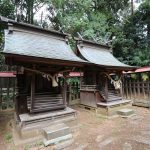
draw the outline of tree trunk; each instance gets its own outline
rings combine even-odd
[[[26,0],[27,7],[27,11],[26,15],[27,17],[27,23],[29,23],[33,24],[33,20],[34,16],[33,10],[34,0]]]

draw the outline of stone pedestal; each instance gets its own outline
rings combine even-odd
[[[117,117],[118,115],[117,111],[124,108],[131,108],[132,105],[130,100],[119,100],[121,101],[117,101],[105,103],[106,102],[97,103],[96,115],[99,116],[108,118]]]

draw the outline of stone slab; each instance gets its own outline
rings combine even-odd
[[[20,119],[21,122],[32,121],[37,120],[38,118],[38,120],[43,118],[47,118],[56,116],[63,115],[71,113],[76,113],[76,111],[68,107],[66,109],[62,110],[51,111],[48,113],[47,111],[46,113],[32,114],[27,113],[19,115]]]
[[[118,114],[122,116],[126,116],[124,117],[129,116],[130,116],[134,114],[134,110],[125,108],[123,109],[121,109],[117,111]]]
[[[63,123],[59,124],[55,124],[51,126],[49,126],[43,129],[44,135],[44,137],[48,140],[49,140],[63,136],[67,135],[71,133],[70,128]]]
[[[54,145],[58,143],[72,139],[73,135],[72,137],[72,134],[67,134],[69,135],[62,136],[54,139],[48,140],[44,138],[43,142],[45,146],[52,145]]]
[[[71,139],[57,144],[54,146],[53,145],[53,150],[61,150],[66,148],[70,146],[74,141],[75,140]]]
[[[132,101],[130,100],[118,100],[120,101],[107,102],[108,103],[104,102],[97,103],[98,106],[103,106],[108,107],[112,106],[126,103],[130,103]]]

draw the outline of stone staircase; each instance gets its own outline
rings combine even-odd
[[[121,98],[123,97],[119,96],[118,92],[117,94],[115,90],[109,90],[108,93],[108,98],[106,98],[104,91],[100,91],[101,96],[103,97],[103,101],[106,102],[119,101],[123,99]]]
[[[31,98],[29,95],[27,98],[27,105],[29,111],[30,109],[30,112],[42,112],[51,110],[65,108],[65,105],[63,103],[63,99],[61,94],[57,94],[53,93],[49,95],[35,95],[34,104],[34,106],[31,110]]]
[[[44,138],[43,142],[45,146],[51,146],[55,147],[54,150],[55,149],[59,149],[58,148],[56,148],[57,147],[59,147],[60,150],[61,148],[62,149],[70,145],[70,143],[71,145],[73,141],[73,137],[71,131],[69,127],[63,123],[59,123],[61,124],[55,124],[45,128],[43,128],[43,134]]]

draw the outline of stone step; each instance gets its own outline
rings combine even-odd
[[[45,128],[43,128],[44,140],[43,142],[45,146],[58,144],[59,143],[72,139],[72,135],[69,127],[63,123],[59,123],[61,124],[55,124]]]
[[[43,142],[45,146],[53,145],[57,145],[56,144],[64,142],[72,139],[73,135],[72,137],[72,134],[68,134],[68,135],[63,136],[53,139],[50,140],[44,139]],[[69,146],[68,144],[67,146]],[[72,144],[72,143],[71,142],[71,144]]]
[[[44,137],[48,140],[54,139],[59,137],[67,135],[71,133],[70,128],[63,123],[60,124],[52,125],[49,127],[47,127],[43,129],[44,135]]]
[[[123,117],[129,117],[135,115],[134,110],[130,109],[123,108],[125,109],[121,109],[117,111],[118,115],[122,116]]]

